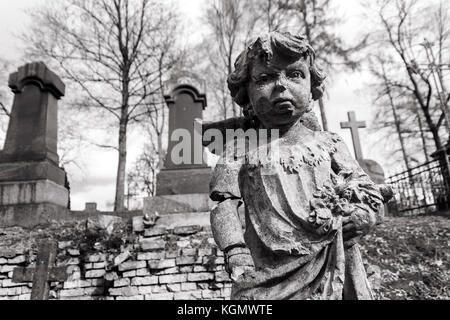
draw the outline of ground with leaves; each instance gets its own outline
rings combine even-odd
[[[375,283],[377,299],[388,300],[403,300],[450,299],[450,217],[428,216],[421,217],[386,218],[385,222],[376,229],[373,233],[366,237],[362,245],[363,256],[370,264],[379,267],[381,272],[377,272],[372,277]]]

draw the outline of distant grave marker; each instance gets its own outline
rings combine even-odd
[[[359,128],[366,128],[366,122],[362,121],[357,121],[356,119],[356,115],[354,111],[350,111],[352,112],[348,112],[348,117],[349,121],[347,122],[341,122],[341,128],[344,129],[350,129],[352,135],[352,139],[355,153],[355,158],[358,160],[363,159],[362,149],[358,132]]]
[[[169,110],[169,144],[163,170],[158,174],[156,192],[157,196],[196,194],[209,194],[209,184],[211,177],[212,169],[207,166],[203,158],[202,134],[201,129],[197,132],[194,125],[196,119],[203,119],[203,112],[207,105],[206,95],[201,92],[184,78],[182,82],[178,81],[169,87],[172,91],[165,97]],[[172,155],[179,155],[188,160],[187,163],[175,163]],[[182,138],[178,137],[175,133],[182,132],[188,133]],[[180,143],[187,147],[180,151]],[[188,141],[184,141],[187,137]],[[186,152],[190,154],[183,154]]]

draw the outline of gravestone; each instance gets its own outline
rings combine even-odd
[[[59,166],[59,158],[57,154],[58,109],[57,102],[65,94],[65,85],[57,75],[48,69],[43,62],[33,62],[20,67],[17,72],[10,75],[9,86],[15,95],[4,148],[0,153],[0,225],[21,224],[32,224],[39,219],[39,216],[48,216],[55,215],[60,210],[67,208],[69,199],[68,191],[65,187],[65,173]]]
[[[202,129],[194,127],[195,119],[203,119],[203,112],[207,105],[206,95],[201,93],[197,88],[202,85],[190,77],[183,76],[168,84],[166,90],[171,93],[166,95],[165,99],[169,109],[169,142],[164,167],[157,176],[156,197],[144,200],[144,212],[149,215],[156,214],[165,214],[201,212],[206,212],[210,210],[213,204],[209,197],[209,185],[212,175],[212,169],[206,165],[203,158]],[[174,157],[181,156],[185,161],[177,161]],[[186,146],[180,151],[180,144]],[[181,139],[178,134],[183,135]]]

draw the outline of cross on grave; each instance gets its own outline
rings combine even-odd
[[[347,122],[341,122],[341,125],[340,123],[342,129],[350,129],[351,131],[353,143],[355,154],[356,160],[363,160],[363,157],[361,145],[358,130],[360,128],[366,128],[366,122],[364,121],[357,121],[356,119],[356,115],[354,111],[350,111],[352,112],[348,112],[348,117],[349,121]]]
[[[68,276],[66,272],[66,267],[53,267],[56,259],[57,247],[57,242],[45,240],[40,242],[38,248],[38,254],[36,260],[36,264],[35,268],[15,268],[13,272],[13,277],[12,281],[16,283],[32,282],[31,300],[48,300],[49,296],[49,282],[63,282],[67,280]]]

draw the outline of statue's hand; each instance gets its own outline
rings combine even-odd
[[[351,246],[355,244],[361,237],[369,233],[372,228],[376,225],[376,215],[372,212],[368,210],[364,210],[363,208],[355,207],[354,211],[349,215],[351,216],[343,217],[343,237],[345,242],[347,246]]]
[[[233,282],[236,282],[245,272],[250,271],[254,271],[255,267],[252,257],[248,248],[234,248],[225,254],[226,260],[226,270],[229,274]]]

